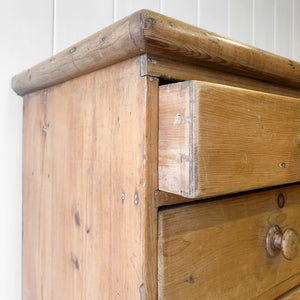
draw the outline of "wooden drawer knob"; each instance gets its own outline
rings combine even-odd
[[[269,256],[273,256],[277,255],[281,252],[284,257],[288,260],[292,260],[297,257],[299,248],[299,236],[297,232],[293,229],[286,229],[283,233],[277,225],[273,225],[268,231],[266,238],[266,249]]]

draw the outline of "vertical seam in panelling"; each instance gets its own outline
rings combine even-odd
[[[53,0],[53,8],[52,25],[52,56],[55,55],[55,51],[56,45],[55,41],[56,39],[56,0]]]
[[[159,9],[160,13],[163,13],[162,2],[162,0],[159,0]]]
[[[116,7],[117,3],[116,5],[116,0],[113,0],[113,21],[116,22],[117,21],[116,18],[117,20],[116,11]]]
[[[255,21],[255,0],[252,0],[252,45],[255,46],[255,24],[256,26]]]
[[[200,25],[200,11],[199,13],[200,3],[199,4],[200,0],[197,0],[196,5],[197,21],[196,19],[197,25],[198,28]]]
[[[292,46],[291,44],[292,48],[291,50],[292,58],[293,59],[295,59],[295,53],[294,49],[295,43],[295,0],[292,0]]]
[[[228,0],[227,5],[227,36],[230,37],[231,37],[231,11],[230,13],[231,5],[231,0]]]
[[[274,30],[274,46],[273,44],[274,53],[277,53],[277,0],[274,0],[274,26],[273,24]]]

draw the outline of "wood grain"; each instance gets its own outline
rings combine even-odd
[[[158,191],[155,192],[155,202],[157,207],[171,205],[189,202],[191,201],[191,199],[183,197],[182,196],[158,190]]]
[[[300,63],[276,55],[268,52],[221,36],[216,34],[184,23],[148,10],[141,10],[108,27],[34,67],[15,76],[12,81],[12,87],[20,96],[68,80],[140,54],[147,53],[211,68],[279,84],[300,88]]]
[[[32,92],[55,85],[102,68],[138,55],[140,51],[132,41],[130,28],[132,27],[131,23],[136,23],[138,14],[134,14],[115,23],[68,48],[60,52],[54,56],[27,70],[12,78],[12,87],[19,95],[23,95]],[[133,30],[133,34],[138,35],[139,33]]]
[[[284,293],[299,283],[300,277],[300,256],[292,261],[285,260],[281,254],[275,257],[268,257],[265,248],[265,239],[268,228],[275,223],[283,229],[292,228],[299,232],[300,228],[299,210],[300,206],[300,185],[295,185],[287,187],[229,197],[186,205],[182,205],[161,209],[159,213],[159,261],[158,265],[159,293],[159,299],[272,299]],[[283,209],[278,208],[276,199],[281,192],[287,198]]]
[[[143,271],[144,285],[140,291],[142,292],[141,296],[141,300],[151,299],[156,300],[157,298],[158,283],[157,278],[157,229],[158,211],[155,202],[154,194],[158,187],[158,103],[159,99],[158,95],[159,91],[158,79],[147,76],[146,79],[146,104],[146,110],[145,147],[144,159],[145,163],[145,185],[141,182],[142,187],[145,186],[145,196],[144,204],[142,207],[142,235]]]
[[[296,300],[300,299],[300,287],[299,285],[297,286],[286,293],[275,299],[276,300]]]
[[[150,125],[157,123],[157,114],[151,114],[158,109],[154,101],[147,105],[147,98],[150,93],[157,98],[158,81],[139,76],[139,59],[132,59],[105,69],[71,80],[63,84],[26,96],[24,100],[24,149],[23,182],[23,300],[72,299],[156,299],[157,283],[157,218],[152,189],[157,187],[157,173],[150,171],[157,163],[157,152],[153,151],[157,144],[157,131],[152,132],[149,138]]]
[[[269,93],[277,94],[291,97],[300,98],[300,90],[278,84],[274,84],[259,80],[231,73],[216,70],[182,61],[178,61],[157,56],[149,54],[143,54],[141,59],[142,63],[142,67],[141,71],[143,76],[147,75],[161,78],[166,81],[176,82],[180,81],[195,80],[205,81],[209,82],[216,83],[253,90]]]
[[[203,198],[290,183],[299,181],[300,155],[299,149],[300,103],[297,99],[205,82],[191,81],[160,86],[159,121],[159,186],[160,190],[190,198]]]

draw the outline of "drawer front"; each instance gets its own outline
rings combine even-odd
[[[300,185],[290,185],[290,186],[256,192],[209,201],[196,202],[191,204],[185,204],[174,207],[164,208],[159,211],[158,269],[159,299],[274,299],[300,283],[300,255],[291,260],[286,259],[280,251],[272,257],[267,254],[265,241],[268,230],[275,224],[285,233],[291,228],[300,234]]]
[[[286,293],[275,299],[276,300],[299,300],[300,298],[300,287],[299,285],[297,286]]]
[[[159,186],[160,190],[190,198],[203,198],[290,183],[300,181],[300,99],[259,92],[206,82],[188,81],[188,82],[171,84],[160,87],[159,102]]]
[[[300,287],[299,285],[295,287],[289,291],[285,293],[279,297],[274,300],[299,300],[300,298]]]

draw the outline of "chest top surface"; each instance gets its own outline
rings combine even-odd
[[[12,87],[17,94],[22,95],[48,87],[113,64],[129,58],[143,54],[154,55],[213,69],[260,80],[287,86],[296,89],[300,88],[300,63],[230,39],[148,10],[140,10],[102,30],[35,66],[15,76],[12,80]]]

